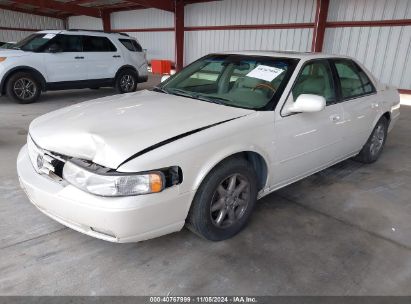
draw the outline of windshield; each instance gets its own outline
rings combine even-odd
[[[211,55],[200,59],[187,67],[164,83],[159,89],[166,93],[185,96],[211,102],[219,103],[225,105],[250,109],[267,109],[277,102],[296,65],[297,60],[286,58],[280,58],[257,56],[231,55]]]
[[[44,33],[42,34],[33,34],[16,43],[12,48],[15,49],[19,49],[25,51],[30,51],[34,52],[38,51],[48,42],[57,35],[53,34],[50,34]]]

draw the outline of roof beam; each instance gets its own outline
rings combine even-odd
[[[102,20],[103,24],[103,30],[106,32],[111,32],[111,17],[109,12],[103,12]]]
[[[106,4],[100,5],[96,5],[92,7],[97,8],[99,8],[105,10],[115,9],[122,8],[137,7],[144,8],[137,4],[123,3],[117,3],[119,4],[105,5]]]
[[[184,0],[176,0],[175,5],[174,19],[175,21],[175,62],[176,70],[179,71],[183,68],[184,64]]]
[[[64,19],[66,17],[64,16],[56,16],[56,14],[46,13],[35,11],[28,9],[21,8],[19,7],[2,4],[0,4],[0,9],[19,12],[29,14],[35,15],[48,17],[60,19]]]
[[[327,20],[327,18],[329,7],[329,0],[317,0],[316,6],[317,4],[317,6],[315,18],[315,24],[313,34],[312,46],[311,51],[314,52],[321,52],[323,48],[324,39]]]
[[[185,5],[190,4],[203,3],[207,2],[222,1],[220,0],[186,0],[184,1]]]
[[[83,4],[87,4],[92,3],[98,1],[96,0],[72,0],[66,3],[73,4],[77,4],[75,5]]]
[[[172,0],[127,0],[127,2],[132,3],[134,3],[142,6],[146,8],[155,8],[172,12],[174,12],[174,4]]]
[[[133,10],[144,9],[146,8],[136,4],[129,4],[129,6],[119,7],[107,7],[103,8],[103,12],[113,13],[116,12],[126,11]]]
[[[54,10],[61,11],[74,14],[75,15],[83,15],[100,18],[101,14],[100,10],[94,8],[88,7],[67,3],[60,2],[52,0],[13,0],[13,2],[20,4],[24,4],[33,6],[41,8],[53,9]]]

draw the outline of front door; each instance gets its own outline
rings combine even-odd
[[[321,169],[334,162],[341,157],[341,150],[344,126],[343,121],[343,110],[341,104],[337,102],[335,86],[330,66],[327,60],[315,60],[308,63],[304,66],[296,81],[290,94],[281,111],[281,116],[275,120],[275,160],[273,165],[274,181],[273,188],[292,182]],[[310,113],[287,113],[286,108],[295,101],[300,94],[311,94],[323,96],[328,104],[322,111]]]
[[[84,54],[82,48],[82,40],[81,36],[73,35],[64,35],[60,34],[52,39],[45,50],[44,58],[47,76],[47,81],[52,83],[57,82],[82,80],[86,80],[88,77],[88,73],[87,68],[84,63]],[[56,51],[55,53],[49,52],[52,50]]]

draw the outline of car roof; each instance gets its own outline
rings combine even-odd
[[[287,58],[304,59],[304,60],[324,58],[345,58],[352,59],[351,57],[339,55],[330,54],[315,52],[308,52],[286,51],[276,51],[266,50],[262,51],[256,50],[246,50],[242,51],[230,51],[220,52],[217,54],[229,54],[240,55],[259,56],[263,56]]]
[[[52,34],[62,34],[75,35],[82,34],[94,36],[100,36],[104,37],[111,36],[115,36],[119,38],[124,38],[126,37],[132,39],[136,39],[132,37],[131,37],[127,34],[123,33],[111,32],[107,32],[95,30],[70,29],[72,30],[44,30],[37,32],[39,33]]]

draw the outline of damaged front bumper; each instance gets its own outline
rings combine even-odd
[[[111,242],[134,242],[148,239],[181,230],[184,224],[193,193],[187,193],[181,194],[178,187],[171,187],[160,193],[126,197],[103,197],[90,194],[71,185],[62,180],[58,181],[52,179],[46,175],[37,173],[31,163],[26,145],[20,151],[17,161],[17,169],[20,182],[31,202],[42,212],[62,224],[82,233]]]

